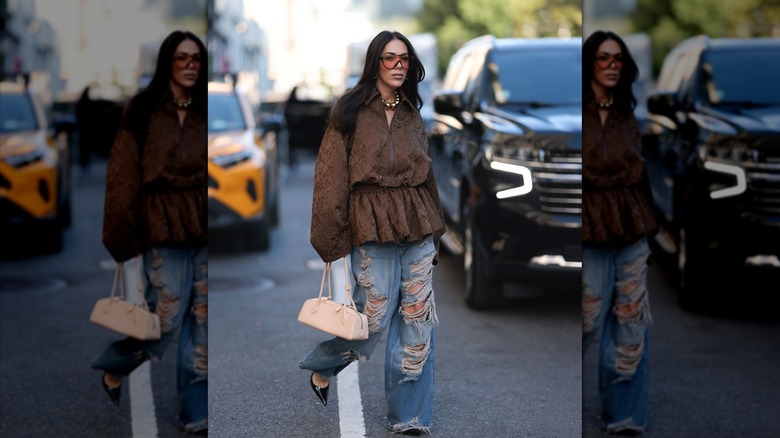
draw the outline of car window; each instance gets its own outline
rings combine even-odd
[[[686,66],[682,61],[684,52],[680,51],[675,53],[670,54],[668,58],[664,62],[661,73],[659,77],[657,89],[661,90],[668,91],[675,91],[679,90],[682,81]]]
[[[776,47],[768,48],[742,48],[735,50],[706,52],[703,61],[703,67],[708,74],[707,89],[710,103],[717,105],[732,105],[749,106],[780,105],[780,89],[777,85],[777,78],[780,78],[780,58]]]
[[[456,52],[452,57],[449,62],[442,84],[444,89],[454,90],[454,85],[456,77],[460,70],[460,65],[462,64],[465,54],[462,52]]]
[[[465,55],[459,63],[455,64],[453,73],[447,82],[447,88],[452,90],[463,91],[474,63],[474,52]]]
[[[465,108],[472,110],[475,108],[478,98],[477,93],[480,89],[482,80],[484,76],[481,74],[483,69],[484,60],[487,55],[485,50],[477,50],[471,54],[468,62],[464,65],[465,77],[466,82],[463,89],[463,103]]]
[[[576,45],[569,48],[548,48],[536,51],[511,50],[492,53],[488,66],[490,85],[487,98],[491,103],[501,106],[526,105],[562,105],[581,104],[582,98],[582,75],[581,48]]]
[[[0,132],[5,133],[40,129],[32,103],[26,94],[4,94],[0,100]]]
[[[208,101],[208,132],[221,132],[247,129],[247,125],[244,119],[243,113],[237,97],[232,94],[209,94]]]

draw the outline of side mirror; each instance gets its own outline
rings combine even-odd
[[[447,115],[459,118],[463,110],[462,93],[457,91],[449,90],[441,90],[433,93],[433,107],[436,112],[440,114]]]
[[[678,103],[674,92],[653,92],[648,96],[647,103],[647,109],[649,113],[665,116],[675,121],[675,115],[679,108],[679,103]]]

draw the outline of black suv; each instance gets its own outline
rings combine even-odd
[[[752,269],[780,272],[780,120],[780,39],[715,39],[699,36],[683,41],[670,52],[664,61],[655,90],[648,97],[649,119],[643,137],[648,171],[662,226],[656,239],[660,247],[676,258],[680,278],[679,300],[682,307],[693,307],[706,301],[701,299],[712,293],[712,280],[721,280]]]
[[[442,242],[451,252],[463,254],[467,303],[474,308],[492,307],[502,302],[502,282],[509,281],[538,286],[575,286],[581,281],[581,168],[581,39],[540,38],[536,39],[500,39],[484,35],[467,43],[451,57],[442,87],[434,96],[434,118],[431,137],[433,167],[449,228]]]

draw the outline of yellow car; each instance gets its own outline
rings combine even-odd
[[[269,247],[269,231],[278,221],[277,153],[274,142],[264,142],[262,132],[257,126],[253,111],[245,95],[228,83],[210,82],[208,88],[208,160],[209,231],[227,231],[250,250],[263,250]]]
[[[4,239],[18,235],[18,231],[29,231],[35,233],[36,241],[41,242],[48,250],[59,251],[62,246],[62,230],[70,224],[70,195],[68,147],[66,133],[61,133],[54,137],[41,103],[23,84],[12,82],[0,82],[0,225]]]

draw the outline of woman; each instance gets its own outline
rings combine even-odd
[[[647,262],[650,254],[648,238],[656,229],[654,206],[641,150],[640,132],[633,112],[636,102],[632,92],[632,83],[638,78],[638,70],[624,42],[612,32],[596,31],[585,41],[583,49],[584,66],[583,71],[584,108],[583,115],[583,292],[582,300],[583,332],[583,354],[598,332],[602,330],[599,369],[602,426],[607,433],[640,435],[646,426],[648,362],[648,328],[651,323],[646,277]]]
[[[330,379],[355,360],[368,358],[385,330],[389,327],[385,368],[385,390],[388,407],[387,426],[391,431],[409,434],[430,432],[433,410],[434,326],[438,323],[432,287],[432,271],[437,255],[438,241],[444,231],[444,219],[431,167],[426,134],[419,110],[422,104],[417,85],[424,77],[424,69],[408,39],[398,32],[383,31],[374,38],[368,47],[363,73],[357,85],[339,99],[333,110],[316,160],[311,231],[311,243],[324,261],[329,263],[351,254],[352,272],[356,283],[355,300],[359,309],[367,314],[369,325],[368,340],[350,341],[336,338],[322,342],[300,362],[300,367],[312,371],[310,383],[317,397],[326,405]]]
[[[113,343],[93,362],[92,367],[104,371],[100,381],[112,401],[119,405],[122,379],[146,360],[160,358],[172,340],[179,334],[177,377],[181,427],[187,433],[205,433],[207,426],[207,188],[207,97],[206,50],[202,42],[191,32],[174,31],[164,40],[159,51],[155,72],[149,85],[129,102],[109,157],[107,176],[103,232],[103,243],[118,263],[142,254],[147,287],[146,297],[151,309],[160,316],[162,338],[155,341],[139,341],[130,337]]]

